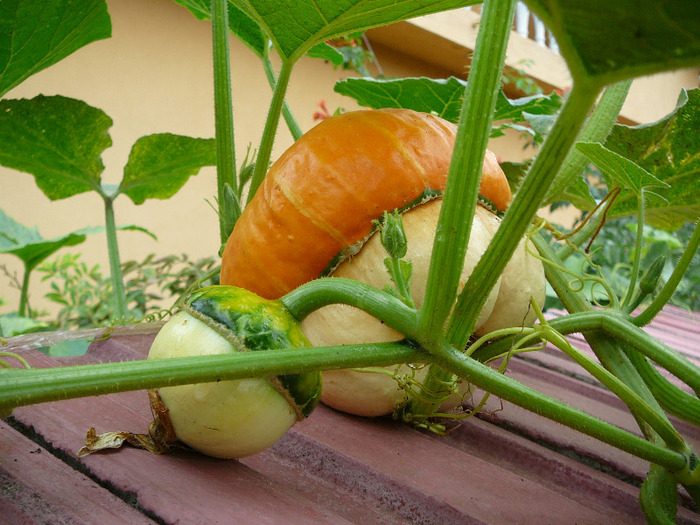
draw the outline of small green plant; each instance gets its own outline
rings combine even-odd
[[[160,257],[151,254],[141,261],[127,261],[122,264],[128,311],[129,322],[139,322],[172,306],[179,297],[196,285],[216,284],[217,261],[214,256],[194,261],[184,255]],[[112,293],[111,280],[104,276],[98,264],[90,266],[81,260],[80,254],[66,254],[37,267],[38,272],[43,274],[42,281],[49,283],[50,290],[45,297],[61,307],[55,318],[49,321],[51,328],[61,330],[107,326],[112,325],[111,306],[105,299]]]
[[[112,319],[117,320],[127,318],[126,299],[121,271],[114,213],[114,200],[124,193],[137,205],[150,198],[166,199],[178,191],[191,175],[197,174],[201,167],[216,164],[216,147],[214,139],[200,139],[163,133],[142,137],[133,145],[120,185],[102,183],[101,174],[104,169],[100,154],[112,144],[108,131],[113,122],[104,112],[81,101],[60,96],[38,96],[30,100],[0,99],[0,165],[33,175],[39,187],[50,200],[64,199],[87,191],[96,192],[103,200],[105,212],[105,225],[112,283]],[[12,27],[14,37],[8,46],[0,47],[0,98],[30,76],[67,56],[79,48],[96,40],[110,36],[111,22],[104,0],[89,0],[78,4],[63,0],[46,4],[18,0],[0,3],[0,19],[4,27]],[[145,230],[136,226],[122,227],[128,229]],[[19,310],[23,314],[25,304],[21,302]]]

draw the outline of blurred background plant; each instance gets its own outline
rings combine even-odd
[[[29,309],[29,317],[18,316],[15,312],[0,314],[4,337],[40,330],[66,330],[109,326],[114,323],[111,300],[112,288],[109,273],[105,275],[99,265],[90,266],[83,261],[80,253],[66,253],[39,265],[35,270],[42,275],[41,280],[48,283],[50,290],[44,297],[57,306],[58,310],[52,312]],[[199,283],[206,285],[218,283],[218,259],[213,256],[192,261],[186,254],[157,257],[152,254],[140,261],[128,261],[121,263],[127,300],[129,322],[136,322],[158,316],[167,311],[184,292]],[[22,285],[18,275],[10,273],[5,265],[0,265],[0,269],[11,286],[17,288]]]

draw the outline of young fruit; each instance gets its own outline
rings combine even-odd
[[[305,418],[317,404],[321,388],[320,373],[309,373],[262,379],[240,379],[162,388],[151,394],[158,420],[156,427],[172,430],[176,438],[190,447],[211,456],[226,458],[239,458],[256,453],[274,444],[296,422]],[[310,346],[297,322],[280,302],[263,299],[246,290],[229,286],[212,286],[198,291],[191,295],[182,309],[167,322],[156,337],[150,350],[149,359],[216,354]]]

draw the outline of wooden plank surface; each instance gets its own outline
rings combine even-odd
[[[140,391],[17,408],[10,426],[0,427],[0,522],[15,523],[199,523],[310,523],[424,524],[503,523],[641,523],[637,484],[649,467],[642,461],[509,404],[492,399],[481,417],[468,419],[445,437],[404,426],[388,418],[368,419],[350,416],[320,406],[307,421],[297,425],[273,448],[240,461],[218,460],[183,451],[169,456],[157,456],[131,448],[77,459],[76,454],[90,425],[102,432],[113,430],[145,431],[151,416],[145,392]],[[551,349],[532,359],[514,359],[506,373],[518,380],[634,432],[635,424],[620,401],[585,377],[567,375],[568,370],[581,374]],[[138,359],[146,354],[153,336],[128,336],[95,342],[86,357],[59,360],[64,363]],[[683,351],[696,360],[700,352],[691,339],[700,333],[697,322],[672,312],[667,330],[677,335],[689,328]],[[700,432],[694,426],[678,423],[678,428],[695,448],[700,450]],[[23,353],[36,366],[52,366],[59,361],[29,349]],[[678,523],[700,523],[699,515],[682,508]],[[39,443],[31,442],[18,431],[38,436]]]
[[[14,524],[25,523],[49,524],[68,523],[127,523],[135,525],[153,523],[144,513],[125,502],[123,498],[129,498],[127,494],[115,495],[109,488],[105,488],[56,457],[45,448],[36,444],[4,422],[0,422],[0,523]]]

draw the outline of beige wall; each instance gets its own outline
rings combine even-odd
[[[115,122],[110,132],[114,144],[102,155],[105,166],[103,182],[118,184],[132,144],[141,136],[163,131],[199,137],[214,137],[210,23],[196,20],[188,11],[169,0],[108,0],[113,26],[112,38],[89,45],[57,64],[31,78],[5,96],[9,98],[30,98],[40,94],[57,94],[80,99],[106,112]],[[137,224],[155,233],[158,241],[137,232],[119,232],[121,260],[140,259],[153,252],[160,255],[186,253],[194,258],[216,254],[219,245],[217,219],[207,200],[212,202],[216,191],[214,168],[207,168],[191,179],[177,195],[166,201],[150,200],[137,207],[124,195],[117,199],[115,209],[117,224]],[[89,225],[104,225],[102,201],[97,194],[87,193],[51,203],[36,187],[32,176],[0,167],[0,208],[26,226],[37,226],[44,239],[59,236]],[[270,91],[256,55],[233,38],[231,44],[234,91],[234,112],[238,159],[242,158],[249,143],[257,147],[270,97]],[[353,101],[332,92],[334,81],[349,75],[319,60],[302,59],[292,76],[288,100],[303,130],[314,125],[312,117],[320,100],[325,100],[330,110],[340,107],[350,110],[356,107]],[[455,67],[445,63],[435,48],[432,53],[435,58],[430,65],[423,46],[420,53],[405,39],[392,41],[393,27],[371,32],[374,48],[385,75],[445,77],[455,73]],[[81,246],[67,249],[82,254],[85,261],[91,264],[99,263],[107,274],[106,242],[103,235],[94,235]],[[491,145],[501,158],[517,160],[522,157],[522,143],[510,136]],[[8,312],[16,307],[18,294],[8,287],[6,279],[0,275],[0,296],[9,302],[0,312]],[[41,300],[44,290],[36,274],[32,284],[32,306],[48,306]],[[286,128],[281,128],[273,154],[273,159],[292,142]],[[6,264],[10,270],[20,272],[21,266],[12,255],[0,255],[0,264]],[[465,57],[468,53],[448,41],[447,45],[455,57]],[[650,97],[650,104],[668,105],[668,97],[661,97]]]
[[[105,166],[103,182],[119,183],[133,143],[141,136],[163,131],[199,137],[214,137],[210,23],[196,20],[188,11],[169,0],[108,0],[113,26],[113,38],[91,44],[50,68],[30,78],[8,94],[5,98],[30,98],[40,94],[59,94],[80,99],[106,112],[115,121],[110,132],[114,144],[102,155]],[[188,182],[177,195],[166,201],[150,200],[137,207],[124,195],[115,200],[116,223],[143,226],[158,235],[158,242],[138,232],[118,233],[122,260],[139,259],[151,253],[166,254],[185,252],[195,258],[216,254],[219,246],[217,218],[209,204],[217,192],[214,168],[206,168]],[[36,225],[44,238],[60,236],[85,226],[104,224],[102,201],[96,193],[87,193],[51,203],[36,186],[32,176],[0,167],[0,207],[13,218],[28,226]],[[237,135],[237,155],[241,160],[249,143],[257,147],[267,111],[271,92],[256,56],[235,39],[231,39],[235,127]],[[303,59],[291,81],[289,100],[303,130],[313,125],[312,116],[319,100],[325,99],[330,109],[341,105],[352,110],[353,102],[331,92],[333,84],[342,74],[320,60]],[[90,264],[99,263],[107,271],[106,242],[103,235],[95,235],[79,246],[67,250],[80,251]],[[8,287],[6,279],[0,276],[0,296],[9,302],[0,312],[15,308],[18,295]],[[281,128],[273,157],[292,143],[286,128]],[[32,283],[34,305],[38,307],[42,289],[37,274]],[[19,272],[21,267],[13,256],[0,255],[0,262]]]

